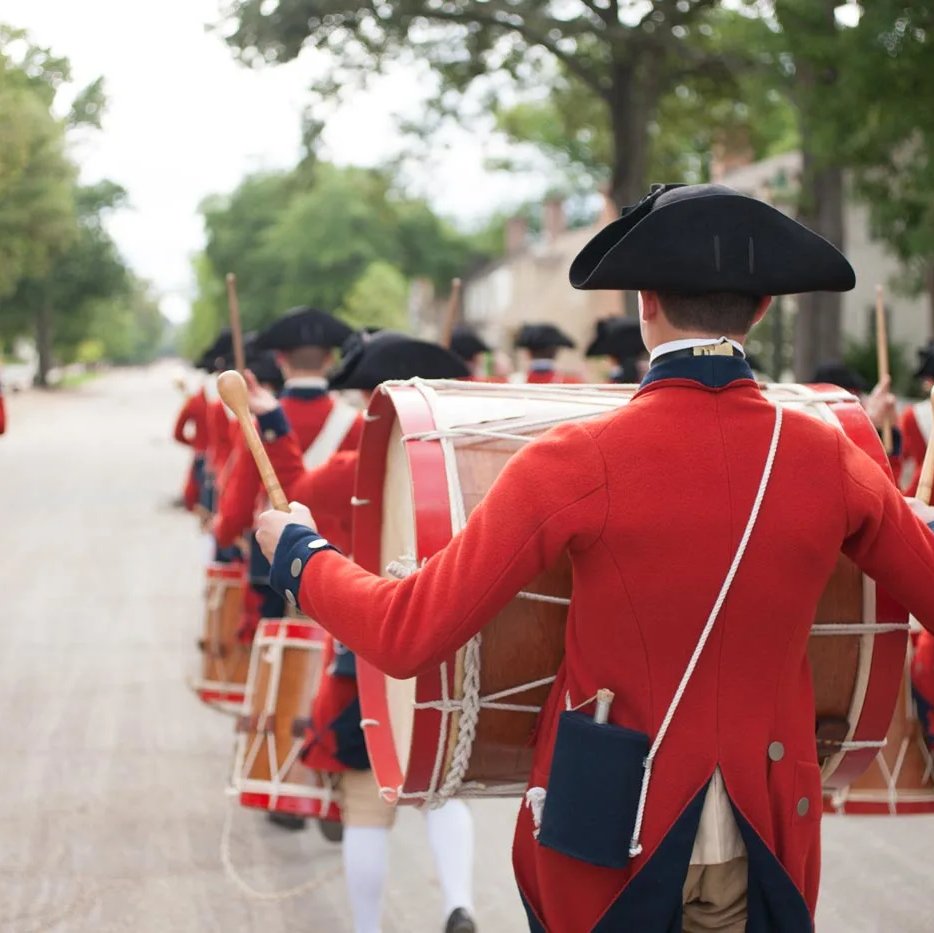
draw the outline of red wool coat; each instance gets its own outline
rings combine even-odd
[[[573,562],[574,587],[566,634],[566,657],[541,717],[530,784],[547,788],[558,717],[566,702],[580,705],[604,686],[615,692],[610,721],[655,736],[740,541],[760,479],[774,423],[774,410],[748,377],[715,389],[686,378],[666,378],[644,386],[625,409],[593,421],[558,427],[517,453],[459,535],[415,574],[400,582],[371,575],[333,550],[316,552],[301,577],[299,605],[348,647],[395,678],[406,678],[441,661],[483,627],[512,596],[567,549]],[[839,432],[806,415],[788,410],[769,488],[743,562],[656,761],[642,831],[643,852],[621,869],[600,868],[542,846],[533,838],[530,812],[521,809],[513,856],[519,886],[536,919],[551,933],[591,931],[629,890],[646,891],[640,872],[672,837],[679,818],[707,784],[717,764],[739,815],[751,829],[750,884],[754,851],[763,852],[793,896],[797,889],[813,915],[819,882],[821,786],[814,739],[814,706],[806,646],[818,600],[842,550],[928,626],[934,626],[934,536],[912,513],[885,472]],[[775,741],[785,747],[781,761],[769,761],[768,748]],[[601,929],[629,929],[609,919]]]
[[[6,423],[6,416],[4,399],[1,391],[0,394],[0,434],[5,433]]]
[[[219,545],[223,547],[231,545],[237,537],[253,526],[255,512],[266,498],[253,458],[238,430],[227,479],[222,490],[213,531]],[[301,459],[302,453],[310,447],[323,427],[334,404],[333,398],[325,394],[313,399],[290,396],[286,393],[281,400],[281,407],[288,420],[294,439],[288,450],[296,454],[299,470],[305,471]],[[339,446],[339,450],[356,450],[363,425],[362,418],[358,417]],[[288,481],[290,474],[279,474],[279,479],[289,500],[303,501],[291,491]],[[284,440],[268,446],[271,452]]]
[[[556,370],[530,370],[526,372],[524,382],[528,384],[581,384],[585,381],[575,374],[563,372]]]
[[[925,400],[915,405],[907,406],[901,416],[899,424],[902,438],[901,462],[911,464],[911,472],[905,483],[904,491],[908,495],[915,495],[920,478],[921,467],[927,447],[927,438],[925,432],[919,424],[917,409],[917,405],[930,406],[929,401]]]
[[[173,431],[173,436],[176,441],[191,447],[197,453],[203,453],[208,445],[208,403],[203,389],[187,398],[177,417]]]
[[[206,412],[207,436],[206,455],[208,466],[215,477],[219,477],[224,470],[231,452],[232,443],[231,436],[231,420],[227,413],[226,407],[220,398],[206,401]]]

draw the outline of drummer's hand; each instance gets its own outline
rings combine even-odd
[[[279,407],[279,403],[273,393],[259,384],[255,376],[250,370],[246,369],[243,373],[247,388],[247,397],[250,410],[254,415],[258,416],[269,413]]]
[[[257,540],[264,555],[272,563],[277,546],[286,524],[296,524],[306,526],[313,531],[317,531],[310,512],[306,506],[296,502],[291,502],[289,513],[273,510],[264,511],[259,517],[256,527]]]
[[[887,421],[889,425],[895,425],[897,421],[897,404],[895,395],[890,391],[891,383],[891,378],[887,375],[876,385],[866,400],[865,409],[873,425],[878,429],[882,429]]]
[[[934,506],[929,505],[921,500],[913,497],[906,496],[905,500],[915,514],[926,524],[931,525],[934,521]]]

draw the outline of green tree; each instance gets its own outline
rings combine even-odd
[[[378,260],[370,264],[346,294],[340,312],[341,317],[357,329],[370,326],[403,331],[408,329],[408,282],[399,270],[385,261]]]
[[[263,0],[235,0],[229,5],[224,26],[228,40],[245,62],[284,62],[294,58],[305,45],[331,53],[337,62],[317,88],[323,95],[334,95],[341,88],[402,57],[428,64],[441,79],[440,103],[491,74],[508,73],[528,86],[551,76],[556,61],[599,101],[610,138],[610,185],[618,204],[632,203],[645,191],[649,152],[649,129],[664,93],[689,75],[725,76],[745,62],[707,51],[703,39],[718,5],[716,0],[543,0],[390,0],[377,4],[288,0],[271,6]]]

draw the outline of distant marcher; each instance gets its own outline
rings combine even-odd
[[[929,397],[934,381],[934,341],[918,350],[919,364],[913,376],[919,381],[924,394],[923,399],[905,408],[899,421],[899,425],[902,441],[902,456],[903,466],[910,472],[905,481],[904,491],[908,495],[915,495],[920,477],[921,466],[932,430],[932,411]]]
[[[631,384],[640,382],[648,370],[648,352],[644,345],[638,320],[619,317],[609,317],[597,321],[595,337],[588,346],[585,352],[586,357],[591,358],[607,356],[613,360],[614,367],[609,374],[607,381],[612,383]]]
[[[514,374],[509,381],[516,383],[543,384],[580,384],[583,380],[574,374],[560,371],[557,367],[556,359],[561,348],[573,348],[577,345],[570,337],[554,325],[546,323],[537,323],[522,325],[515,341],[515,347],[527,351],[530,358],[527,368]]]

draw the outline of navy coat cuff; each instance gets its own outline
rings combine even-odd
[[[284,529],[277,546],[271,566],[270,585],[293,607],[298,607],[298,602],[302,575],[308,562],[314,555],[326,550],[341,551],[324,538],[304,525],[294,524],[287,524]]]
[[[290,433],[290,425],[284,411],[280,406],[271,411],[258,416],[259,432],[264,442],[270,443]]]

